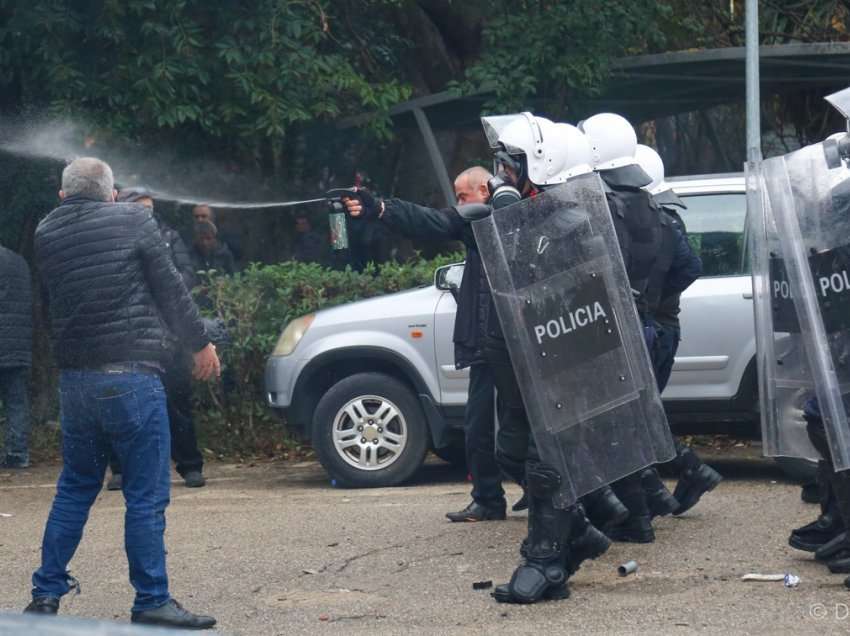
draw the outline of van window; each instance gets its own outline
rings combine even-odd
[[[681,215],[685,223],[689,241],[693,249],[701,258],[703,265],[703,276],[725,276],[746,274],[748,270],[745,254],[746,197],[744,193],[694,195],[681,197],[688,206],[686,210],[677,210]]]

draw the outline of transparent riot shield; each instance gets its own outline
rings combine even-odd
[[[761,162],[749,162],[746,168],[747,196],[751,266],[753,287],[759,397],[763,448],[763,453],[770,457],[790,457],[816,460],[821,457],[809,440],[803,415],[803,406],[814,394],[814,381],[810,370],[791,292],[780,235],[770,207],[770,198],[764,194],[764,181]]]
[[[675,455],[672,438],[657,388],[602,184],[596,174],[581,175],[538,196],[495,211],[491,216],[472,224],[541,460],[559,469],[564,481],[555,503],[565,507],[584,494],[655,463],[667,461]]]
[[[761,195],[767,236],[774,232],[778,249],[772,284],[793,307],[796,323],[791,317],[776,319],[782,310],[773,312],[774,356],[777,365],[785,367],[786,354],[794,356],[796,390],[801,394],[795,400],[819,411],[824,422],[835,470],[850,469],[850,433],[847,410],[850,393],[850,247],[850,172],[841,164],[834,168],[829,168],[823,144],[815,144],[781,157],[766,160],[761,167]],[[778,440],[788,439],[788,421],[777,417],[766,422]],[[784,332],[790,344],[776,347],[783,342],[777,336]],[[787,296],[782,294],[783,276],[787,279]],[[799,341],[803,346],[805,355],[799,355]],[[781,386],[782,378],[777,377],[777,387]]]

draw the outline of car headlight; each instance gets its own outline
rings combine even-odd
[[[309,314],[292,320],[286,327],[278,340],[276,345],[272,353],[273,356],[288,356],[293,352],[315,318],[315,314]]]

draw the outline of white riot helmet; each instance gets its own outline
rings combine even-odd
[[[595,170],[606,170],[635,164],[635,151],[637,144],[637,138],[633,127],[624,117],[611,113],[599,113],[585,120],[579,124],[579,128],[590,140],[593,156]]]
[[[556,176],[554,182],[560,183],[579,175],[593,172],[591,146],[589,140],[577,127],[564,123],[555,123],[553,129],[556,139],[557,148],[563,151],[563,163],[560,174]]]
[[[669,188],[665,181],[665,171],[663,161],[658,153],[650,147],[642,144],[638,144],[635,153],[635,159],[637,163],[647,174],[652,179],[651,183],[643,188],[652,194],[655,194]]]
[[[637,163],[649,177],[653,181],[642,188],[651,193],[658,204],[675,206],[685,209],[686,205],[673,190],[671,185],[665,181],[665,170],[663,160],[653,148],[639,143],[636,148],[635,157]]]
[[[542,186],[561,183],[571,176],[571,168],[577,168],[581,165],[573,154],[573,144],[581,144],[583,137],[578,130],[570,130],[545,118],[535,116],[528,112],[517,114],[482,118],[482,123],[489,142],[497,161],[510,165],[518,175],[517,186],[521,189],[526,179],[536,186]]]
[[[581,122],[578,127],[588,138],[591,144],[595,170],[600,172],[607,184],[640,188],[651,182],[651,178],[637,164],[635,157],[637,138],[633,127],[624,117],[611,113],[599,113]]]

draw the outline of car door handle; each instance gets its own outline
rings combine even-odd
[[[753,293],[751,292],[744,292],[742,295],[744,299],[753,299]]]

